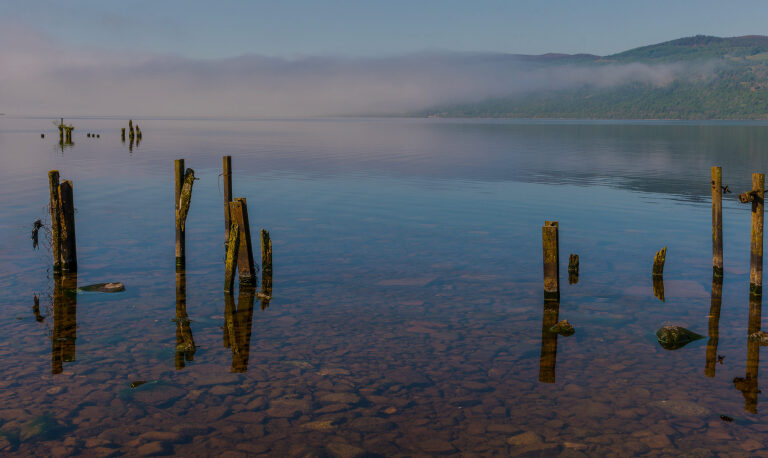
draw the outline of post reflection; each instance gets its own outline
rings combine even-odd
[[[660,300],[660,301],[665,302],[664,288],[663,277],[659,276],[653,276],[653,290],[654,296]]]
[[[176,370],[184,369],[186,362],[194,361],[194,356],[196,349],[186,308],[186,281],[185,270],[176,271],[176,337],[175,360],[175,366]]]
[[[52,341],[52,374],[59,374],[63,372],[63,362],[75,362],[76,338],[77,278],[77,274],[70,273],[65,275],[54,275],[53,317],[54,316],[53,328],[51,337]]]
[[[708,377],[714,377],[716,370],[718,342],[719,340],[719,322],[722,298],[722,290],[723,280],[722,276],[713,275],[711,294],[711,303],[709,315],[708,332],[709,339],[707,343],[706,350],[705,375]]]
[[[237,305],[235,305],[234,297],[232,293],[225,293],[225,324],[223,334],[224,347],[232,349],[232,363],[230,372],[237,373],[247,372],[248,366],[253,315],[256,292],[254,288],[241,285],[238,297]]]
[[[747,340],[747,358],[746,373],[744,378],[736,377],[733,381],[735,388],[741,391],[745,401],[745,410],[753,414],[757,414],[758,394],[759,394],[758,383],[759,349],[760,348],[759,341],[748,337]],[[761,326],[761,296],[757,295],[750,295],[749,310],[748,336],[759,331]]]
[[[550,329],[558,323],[560,301],[545,301],[543,307],[542,330],[542,336],[539,377],[539,381],[543,383],[555,383],[556,376],[555,372],[558,334]]]
[[[262,271],[262,282],[260,294],[259,293],[261,310],[264,310],[268,308],[272,297],[272,280],[271,265],[268,269],[264,268]]]

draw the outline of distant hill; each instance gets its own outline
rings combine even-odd
[[[553,54],[534,56],[514,56],[520,60],[556,73],[560,70],[566,74],[574,69],[595,71],[597,75],[629,64],[641,64],[639,69],[666,70],[672,75],[662,82],[634,80],[612,84],[580,84],[576,87],[565,87],[524,91],[506,96],[433,107],[416,114],[421,116],[446,117],[576,118],[595,119],[768,119],[768,36],[746,36],[726,38],[700,35],[637,48],[608,56]]]

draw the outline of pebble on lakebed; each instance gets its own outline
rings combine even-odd
[[[678,349],[693,341],[703,338],[703,336],[679,326],[666,325],[659,329],[656,334],[658,341],[662,347],[668,350],[673,350]]]

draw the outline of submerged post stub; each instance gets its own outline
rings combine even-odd
[[[762,292],[763,249],[764,204],[765,175],[760,173],[754,173],[752,176],[752,189],[751,193],[753,193],[751,219],[751,248],[750,252],[751,256],[750,277],[750,294],[754,296],[761,296]]]
[[[175,168],[174,172],[175,182],[174,215],[176,236],[175,245],[175,249],[176,265],[177,269],[183,269],[185,265],[185,232],[180,224],[179,213],[179,206],[182,188],[184,180],[184,159],[175,160]]]
[[[713,253],[713,274],[719,277],[723,277],[723,250],[722,227],[722,197],[723,193],[722,178],[722,168],[714,165],[711,169],[711,185],[712,207],[712,231]]]
[[[542,229],[543,253],[544,297],[546,301],[556,301],[560,299],[559,276],[559,225],[557,221],[546,221]]]
[[[667,248],[666,246],[655,254],[653,263],[652,274],[654,277],[658,276],[662,276],[666,257]]]

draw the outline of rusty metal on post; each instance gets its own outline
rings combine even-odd
[[[174,216],[176,237],[175,246],[176,268],[179,269],[184,269],[185,265],[185,232],[180,223],[179,214],[179,206],[182,188],[184,180],[184,159],[177,159],[175,162],[175,174],[174,172],[175,182]]]
[[[227,249],[227,243],[229,239],[229,235],[231,224],[230,208],[229,203],[232,202],[232,179],[231,156],[223,156],[223,176],[224,198],[224,208],[225,230],[225,253]]]
[[[722,178],[722,168],[714,166],[711,169],[711,185],[712,207],[712,231],[713,253],[713,275],[723,277],[723,250],[722,227],[722,197],[723,193]]]
[[[554,221],[546,221],[542,229],[543,253],[544,300],[558,301],[560,297],[559,276],[559,245],[558,222]]]
[[[755,173],[752,176],[752,202],[751,221],[751,248],[750,253],[751,257],[750,274],[750,294],[756,296],[761,296],[762,292],[763,249],[764,194],[765,182],[765,174]]]
[[[252,286],[256,286],[257,282],[256,274],[257,270],[254,264],[254,260],[247,208],[247,203],[245,198],[235,198],[230,204],[230,215],[233,223],[239,226],[240,247],[238,257],[238,261],[239,281],[240,285]]]

